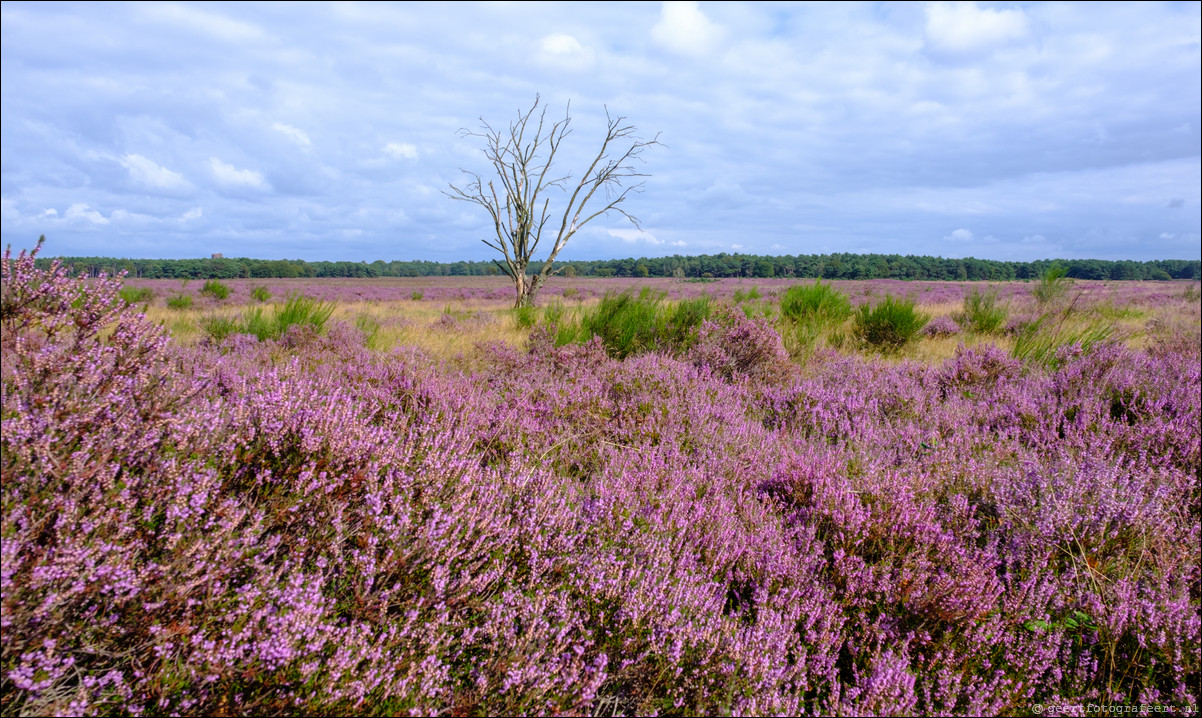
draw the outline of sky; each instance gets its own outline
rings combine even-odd
[[[448,186],[490,171],[481,139],[460,134],[485,122],[502,130],[538,100],[549,121],[572,117],[554,169],[577,178],[600,148],[609,111],[658,143],[641,155],[644,185],[622,205],[642,228],[611,212],[582,227],[558,257],[576,260],[727,253],[771,254],[885,253],[1027,261],[1040,258],[1199,259],[1202,233],[1202,3],[1046,3],[619,3],[102,3],[4,2],[0,11],[0,226],[4,245],[29,249],[45,233],[44,255],[179,258],[210,256],[328,260],[484,260],[499,256],[480,240],[496,238],[484,209],[446,196]],[[547,196],[561,213],[567,195],[553,188]]]

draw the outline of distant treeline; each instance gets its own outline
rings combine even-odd
[[[562,262],[557,264],[565,276],[597,277],[758,278],[781,277],[840,279],[869,279],[1001,281],[1039,278],[1054,264],[1063,265],[1071,278],[1107,280],[1147,280],[1198,279],[1202,276],[1202,262],[1195,260],[1112,261],[1091,259],[1075,260],[1041,260],[1025,262],[872,254],[845,254],[763,256],[724,253],[712,255]],[[75,272],[94,276],[125,271],[132,278],[219,279],[245,278],[479,276],[500,274],[496,262],[377,261],[373,262],[272,260],[241,258],[161,259],[119,259],[100,257],[69,257],[59,258]],[[50,259],[40,257],[39,264],[48,264]]]

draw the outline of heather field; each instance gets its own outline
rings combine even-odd
[[[86,281],[5,253],[2,296],[2,714],[561,714],[1008,715],[1196,710],[1202,653],[1200,292],[1197,282],[1068,282],[1062,278],[998,285],[883,281],[552,279],[534,310],[512,310],[513,288],[502,279]]]

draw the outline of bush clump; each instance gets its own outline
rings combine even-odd
[[[192,307],[193,299],[191,295],[181,293],[167,299],[166,303],[169,308],[177,310],[184,310]]]
[[[991,334],[996,333],[1003,329],[1009,314],[1009,305],[999,302],[997,289],[992,287],[983,292],[974,287],[964,299],[963,311],[955,316],[955,321],[962,327],[970,331],[982,334]]]
[[[221,341],[231,334],[240,333],[252,335],[262,341],[279,339],[294,325],[318,334],[323,332],[336,307],[334,303],[321,301],[299,294],[289,295],[285,303],[276,307],[270,316],[264,313],[262,308],[256,307],[247,311],[241,322],[223,317],[209,317],[200,321],[201,326],[215,341]]]
[[[154,291],[148,287],[135,287],[123,286],[119,291],[119,296],[126,305],[145,304],[153,300],[154,296]]]
[[[717,375],[730,379],[744,377],[756,380],[764,380],[786,374],[788,356],[780,336],[766,319],[748,317],[745,313],[724,305],[700,326],[697,339],[688,351],[688,357],[698,366],[707,367]]]
[[[865,304],[860,307],[856,315],[856,335],[866,343],[888,352],[898,351],[918,336],[930,320],[930,316],[918,311],[913,301],[906,298],[895,298],[887,293],[883,300],[873,306]]]
[[[250,293],[252,298],[253,299],[260,302],[267,302],[272,296],[270,290],[265,286],[260,285],[252,288]]]
[[[781,298],[780,307],[782,316],[795,322],[825,326],[836,325],[843,322],[852,312],[850,301],[846,294],[819,280],[812,284],[791,286]]]
[[[210,296],[219,301],[228,298],[230,294],[230,290],[228,286],[221,282],[216,280],[207,280],[200,291],[202,295]]]
[[[696,338],[698,328],[711,314],[709,297],[680,301],[671,306],[664,303],[665,294],[654,294],[649,288],[643,288],[637,296],[628,291],[616,294],[608,292],[596,306],[583,312],[578,323],[571,324],[561,323],[556,334],[556,344],[561,345],[569,343],[585,343],[595,336],[600,337],[608,355],[620,359],[632,355],[658,351],[675,354],[685,352]]]
[[[1065,295],[1069,287],[1070,281],[1067,277],[1067,271],[1065,267],[1057,263],[1049,267],[1040,279],[1040,283],[1033,288],[1032,292],[1040,306],[1049,304],[1059,299]]]

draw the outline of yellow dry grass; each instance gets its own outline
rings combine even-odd
[[[445,302],[387,301],[337,302],[330,322],[346,322],[371,336],[370,348],[385,351],[410,345],[433,359],[473,363],[484,358],[481,347],[498,341],[517,348],[526,344],[531,328],[522,326],[507,300],[470,299]],[[1115,338],[1140,349],[1150,344],[1156,331],[1163,333],[1168,325],[1197,324],[1197,319],[1183,318],[1179,306],[1135,307],[1104,301],[1078,307],[1069,322],[1105,322],[1114,328]],[[166,327],[176,341],[193,346],[207,336],[200,322],[209,316],[240,320],[251,307],[236,305],[176,310],[154,303],[145,310],[149,319]],[[964,333],[952,336],[920,338],[900,352],[883,357],[889,361],[914,360],[938,364],[953,357],[961,345],[972,346],[992,344],[1009,353],[1013,340],[1004,334],[983,335]],[[849,319],[840,327],[826,329],[807,347],[789,346],[797,361],[802,361],[818,347],[832,347],[844,354],[860,354],[866,351],[853,337],[854,320]],[[595,297],[585,300],[572,299],[547,302],[534,313],[538,321],[548,307],[558,304],[567,322],[601,300]],[[919,304],[918,310],[933,317],[952,316],[964,310],[961,302]],[[261,305],[266,312],[272,311],[272,304]]]

